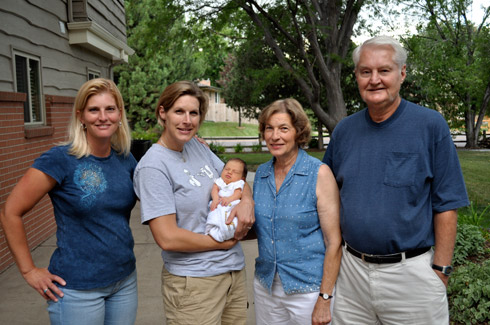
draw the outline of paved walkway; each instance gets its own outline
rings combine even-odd
[[[135,242],[134,250],[137,262],[139,304],[136,325],[144,325],[165,324],[163,313],[163,306],[161,294],[161,281],[160,277],[162,265],[161,250],[155,243],[149,227],[141,225],[139,204],[137,204],[132,213],[130,222]],[[15,265],[0,274],[0,324],[17,325],[49,324],[49,318],[46,309],[47,304],[44,299],[25,282]],[[248,312],[247,325],[255,325],[252,284],[255,258],[258,256],[256,240],[243,242],[242,243],[246,258],[247,283],[250,306]],[[35,249],[32,253],[36,265],[40,267],[47,267],[50,257],[56,246],[56,238],[53,236]],[[255,173],[249,173],[247,180],[251,183]]]

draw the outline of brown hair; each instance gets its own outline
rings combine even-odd
[[[158,123],[163,126],[164,125],[163,121],[160,116],[159,111],[160,106],[162,106],[165,112],[169,111],[180,96],[189,95],[195,97],[199,101],[200,125],[204,121],[208,108],[208,97],[204,93],[195,83],[188,81],[178,81],[166,87],[160,96],[157,104],[155,112]]]
[[[277,113],[286,113],[290,115],[292,123],[296,131],[296,143],[299,147],[303,147],[311,140],[311,127],[310,122],[300,103],[296,100],[292,98],[286,98],[288,99],[277,100],[272,103],[263,109],[259,117],[259,130],[262,138],[264,138],[265,125],[271,116]]]

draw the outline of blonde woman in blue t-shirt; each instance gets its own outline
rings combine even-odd
[[[27,283],[47,301],[51,324],[96,324],[134,324],[138,302],[133,238],[129,226],[130,214],[136,200],[132,184],[132,177],[136,162],[130,153],[130,133],[121,95],[115,84],[109,80],[100,78],[91,80],[82,85],[76,97],[69,127],[67,143],[52,148],[36,160],[12,191],[1,214],[1,220],[8,244],[19,270]],[[22,219],[47,193],[50,197],[53,205],[57,228],[57,248],[54,252],[48,268],[39,267],[35,265],[30,252]]]

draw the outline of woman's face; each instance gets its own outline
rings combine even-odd
[[[296,137],[297,133],[295,128],[292,123],[291,116],[287,113],[275,113],[269,117],[266,123],[264,131],[264,139],[270,153],[278,159],[286,158],[297,151],[298,147],[296,143]]]
[[[109,141],[118,128],[121,120],[121,112],[116,103],[114,96],[108,92],[104,92],[92,95],[87,101],[86,105],[82,112],[79,112],[79,118],[86,128],[87,141],[92,145],[103,140]]]
[[[164,132],[164,139],[165,143],[170,149],[179,151],[183,149],[184,144],[192,139],[198,131],[200,124],[200,113],[199,109],[200,103],[196,97],[189,95],[185,95],[178,98],[170,109],[166,113],[162,105],[160,107],[160,111],[159,113],[161,118],[164,122],[165,131]]]

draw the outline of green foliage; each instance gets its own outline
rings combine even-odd
[[[220,155],[224,153],[225,153],[225,147],[221,145],[218,143],[211,142],[209,145],[210,150],[214,153],[219,156]]]
[[[473,225],[480,227],[482,227],[485,220],[486,211],[490,208],[490,204],[485,207],[482,211],[479,211],[478,206],[478,205],[471,202],[470,206],[459,214],[458,221],[461,223]]]
[[[480,125],[476,123],[478,117],[485,115],[484,101],[485,93],[490,90],[490,86],[488,82],[490,78],[490,55],[490,31],[487,24],[475,25],[468,17],[472,1],[462,0],[436,1],[415,0],[411,2],[415,8],[421,9],[420,16],[427,20],[426,24],[420,24],[417,35],[409,37],[404,40],[405,46],[409,51],[409,57],[407,63],[407,78],[403,86],[401,93],[405,98],[431,108],[441,111],[451,127],[455,128],[464,126],[468,140],[466,145],[472,147],[476,146]]]
[[[132,139],[139,140],[151,140],[152,143],[156,143],[158,140],[160,136],[160,133],[148,131],[132,131],[131,135]]]
[[[252,145],[252,152],[254,152],[258,153],[262,151],[262,145],[259,143]]]
[[[450,308],[450,316],[452,321],[464,324],[481,324],[490,322],[490,260],[486,260],[482,264],[468,263],[467,265],[458,267],[449,280],[448,293]]]
[[[312,137],[309,142],[308,145],[309,148],[318,148],[318,138],[314,138]]]
[[[234,147],[234,151],[235,153],[239,153],[243,152],[243,148],[244,149],[242,145],[240,144],[242,143],[237,143]]]
[[[484,246],[486,241],[482,234],[479,227],[474,225],[462,224],[458,224],[458,228],[455,247],[454,251],[453,264],[456,265],[462,265],[466,263],[469,258],[477,259],[485,253],[485,249]]]
[[[193,20],[191,15],[177,2],[169,0],[125,0],[128,43],[136,52],[129,57],[128,64],[119,65],[113,70],[127,108],[128,118],[132,128],[146,130],[150,129],[156,125],[155,109],[160,94],[167,85],[180,80],[199,80],[211,78],[217,78],[227,52],[226,43],[221,36],[208,31],[207,27]]]

